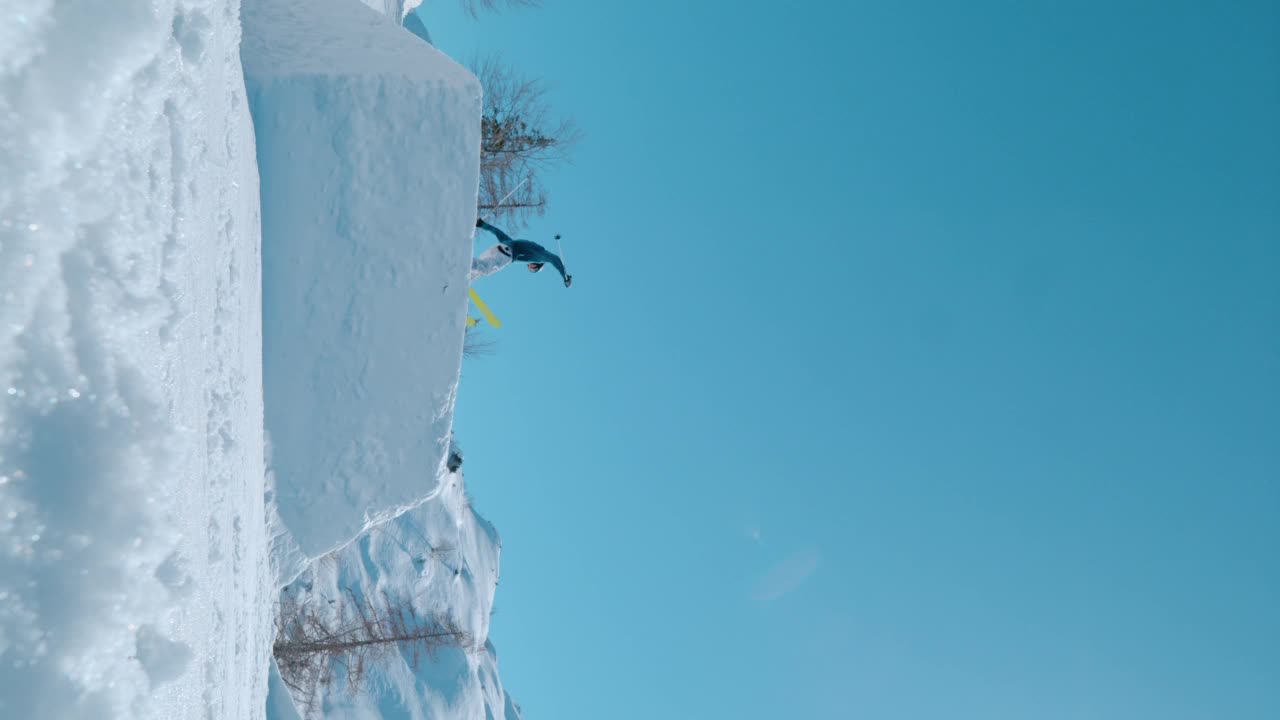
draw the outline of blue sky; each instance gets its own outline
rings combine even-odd
[[[476,285],[503,322],[495,355],[465,363],[456,420],[471,492],[505,539],[494,629],[504,682],[533,719],[858,717],[893,718],[1271,718],[1280,716],[1280,189],[1280,9],[1273,3],[1171,3],[919,2],[835,3],[813,8],[754,2],[548,0],[545,8],[466,18],[448,1],[419,10],[439,47],[458,58],[491,51],[553,85],[552,101],[588,132],[573,164],[549,176],[551,210],[523,236],[545,242],[562,232],[574,288],[515,269]]]

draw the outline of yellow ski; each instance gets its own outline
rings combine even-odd
[[[469,288],[469,295],[471,299],[476,305],[485,319],[492,327],[497,328],[501,327],[501,321],[493,314],[485,303],[481,299],[473,288]]]

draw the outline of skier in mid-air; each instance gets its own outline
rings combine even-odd
[[[561,258],[536,242],[520,239],[514,240],[504,232],[481,219],[477,219],[475,227],[484,229],[495,235],[499,242],[497,248],[499,252],[515,261],[527,263],[528,269],[535,273],[540,271],[546,263],[550,263],[562,276],[565,287],[571,287],[572,275],[567,275]]]

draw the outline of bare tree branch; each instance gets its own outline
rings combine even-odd
[[[348,589],[346,598],[337,605],[321,607],[309,596],[302,599],[287,593],[277,616],[277,634],[273,650],[282,678],[299,704],[310,713],[318,700],[318,690],[336,679],[344,679],[352,693],[357,692],[364,683],[371,663],[395,653],[405,654],[415,666],[424,654],[429,656],[441,647],[467,647],[473,640],[451,618],[441,615],[422,617],[410,601],[394,603],[386,595],[377,603]]]
[[[571,119],[552,120],[547,98],[547,88],[543,83],[525,78],[495,55],[482,60],[473,60],[472,66],[484,90],[481,148],[481,176],[478,209],[500,218],[513,232],[526,225],[530,217],[543,215],[547,202],[547,192],[541,178],[541,173],[569,160],[572,148],[583,136]],[[510,197],[499,207],[498,203],[509,193]]]
[[[469,358],[474,358],[492,355],[496,353],[497,345],[496,341],[483,335],[478,331],[469,328],[465,331],[463,353],[464,357]]]

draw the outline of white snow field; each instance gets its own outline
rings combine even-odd
[[[312,559],[345,545],[362,532],[424,501],[443,478],[463,343],[479,169],[480,87],[471,73],[400,27],[398,22],[352,0],[255,0],[245,3],[243,61],[257,138],[259,171],[262,179],[264,377],[266,417],[279,515],[290,537],[278,542]]]
[[[321,717],[518,718],[519,711],[502,690],[487,632],[497,572],[497,536],[464,505],[460,477],[444,469],[461,358],[478,173],[480,90],[474,76],[397,25],[414,2],[223,0],[0,0],[0,610],[0,718],[286,718],[297,714],[286,692],[267,696],[279,590],[301,572],[319,593],[386,592],[457,619],[475,643],[465,651],[446,651],[411,668],[396,656],[372,670],[380,682],[361,695],[343,697],[343,682],[325,689]],[[423,563],[420,537],[452,544],[456,575]]]
[[[263,716],[272,627],[263,502],[259,217],[254,145],[240,65],[238,3],[221,0],[0,0],[0,431],[0,718],[247,718]]]
[[[349,600],[353,591],[356,596],[394,605],[412,604],[419,617],[447,614],[468,637],[464,647],[445,647],[415,660],[411,652],[399,652],[372,665],[362,691],[353,695],[342,681],[320,687],[317,696],[308,700],[320,716],[339,718],[398,718],[454,720],[520,720],[520,710],[498,680],[496,651],[488,639],[489,620],[499,576],[500,542],[494,529],[470,508],[461,474],[450,475],[436,498],[374,529],[340,551],[311,567],[284,591],[288,599],[320,609],[336,626],[353,618]]]

